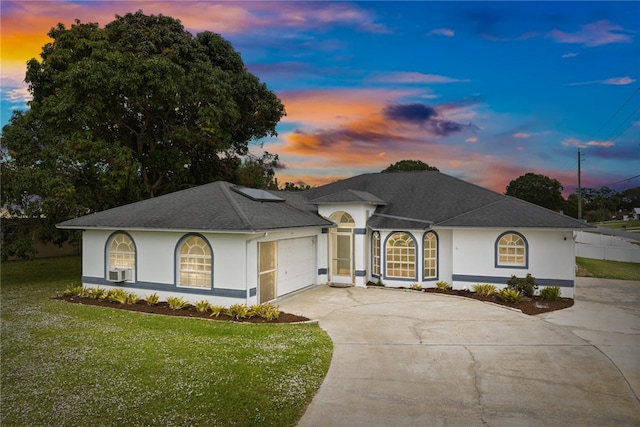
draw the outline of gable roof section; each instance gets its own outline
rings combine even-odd
[[[379,207],[369,220],[368,225],[373,228],[382,229],[426,229],[434,227],[503,227],[579,229],[592,227],[572,218],[518,199],[503,195],[468,182],[434,171],[422,171],[418,172],[380,173],[361,175],[308,190],[304,192],[311,204],[324,200],[337,200],[341,194],[348,190],[369,193],[375,198],[385,201],[385,205]]]
[[[202,231],[249,232],[279,229],[332,226],[332,222],[325,219],[314,213],[300,209],[290,203],[282,202],[264,202],[252,199],[232,190],[235,185],[219,181],[118,207],[60,223],[58,228],[79,229],[93,228],[102,229],[158,229]]]

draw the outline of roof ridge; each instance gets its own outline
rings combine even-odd
[[[544,210],[566,219],[569,219],[575,222],[577,222],[584,226],[585,225],[589,225],[577,219],[569,216],[563,213],[558,212],[553,210],[536,204],[523,199],[518,198],[514,196],[504,195],[504,198],[508,200],[512,200],[524,203],[536,208]],[[590,226],[593,227],[595,226]]]
[[[494,201],[477,207],[468,211],[453,216],[438,222],[438,223],[433,225],[439,225],[455,219],[485,208],[501,202],[507,200],[505,196],[503,195],[504,196],[499,199]]]
[[[236,201],[233,199],[233,195],[231,193],[230,186],[233,185],[224,181],[218,181],[221,183],[228,184],[230,185],[220,185],[220,186],[225,197],[240,219],[243,225],[247,227],[249,230],[253,231],[253,227],[250,221],[247,216]]]

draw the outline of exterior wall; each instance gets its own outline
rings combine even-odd
[[[508,278],[512,275],[523,277],[528,273],[535,277],[540,287],[555,285],[560,286],[564,297],[573,297],[575,280],[575,266],[573,233],[568,231],[513,229],[514,230],[496,229],[492,230],[454,229],[452,241],[452,276],[454,288],[468,288],[477,283],[490,283],[500,287],[504,287]],[[496,240],[506,231],[513,231],[519,233],[526,239],[528,246],[528,264],[526,268],[505,268],[496,266]]]
[[[353,254],[354,270],[354,276],[353,280],[355,285],[361,287],[365,287],[370,275],[367,269],[369,265],[369,244],[367,230],[367,222],[371,214],[375,211],[375,207],[367,204],[346,203],[342,204],[336,204],[320,205],[318,208],[318,213],[325,218],[330,219],[331,215],[337,212],[345,212],[352,216],[355,222],[354,238],[353,242],[354,248]],[[323,264],[329,265],[328,255],[328,245],[324,253],[325,260]]]
[[[321,237],[321,229],[243,235],[239,234],[195,233],[205,238],[211,247],[213,262],[213,285],[211,289],[177,287],[177,250],[181,240],[192,233],[146,231],[126,231],[136,246],[136,266],[132,280],[120,283],[108,282],[106,278],[108,265],[108,251],[107,244],[115,231],[95,230],[88,230],[83,233],[83,285],[90,287],[100,286],[104,288],[125,287],[143,298],[156,292],[163,300],[168,296],[181,296],[191,302],[206,299],[213,304],[228,305],[239,303],[257,304],[258,268],[258,242],[313,236],[319,241],[327,241]],[[314,274],[314,278],[321,279],[321,275]],[[317,280],[315,284],[323,282]]]

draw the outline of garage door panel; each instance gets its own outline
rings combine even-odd
[[[309,237],[307,238],[302,238],[282,240],[278,242],[278,282],[277,287],[278,296],[286,294],[313,284],[315,280],[315,268],[316,252],[315,237]]]

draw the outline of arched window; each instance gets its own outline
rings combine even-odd
[[[401,232],[396,232],[391,235],[387,241],[385,250],[386,254],[386,276],[392,278],[399,278],[416,279],[416,261],[415,244],[414,240],[409,234]]]
[[[528,261],[528,247],[526,239],[518,233],[512,232],[507,232],[498,237],[496,244],[496,267],[517,267],[526,268]]]
[[[134,243],[128,235],[124,233],[117,233],[112,236],[109,246],[108,258],[109,260],[109,270],[118,269],[131,269],[135,268],[135,251],[136,251]]]
[[[372,275],[380,276],[381,272],[380,263],[380,233],[376,230],[372,235]]]
[[[425,234],[423,240],[424,264],[423,279],[430,279],[437,278],[438,272],[438,258],[437,247],[438,245],[437,236],[434,232],[430,231]]]
[[[212,285],[212,260],[211,249],[209,245],[202,237],[195,235],[191,235],[183,240],[180,245],[178,253],[179,272],[178,277],[178,286],[185,286],[211,289]]]

